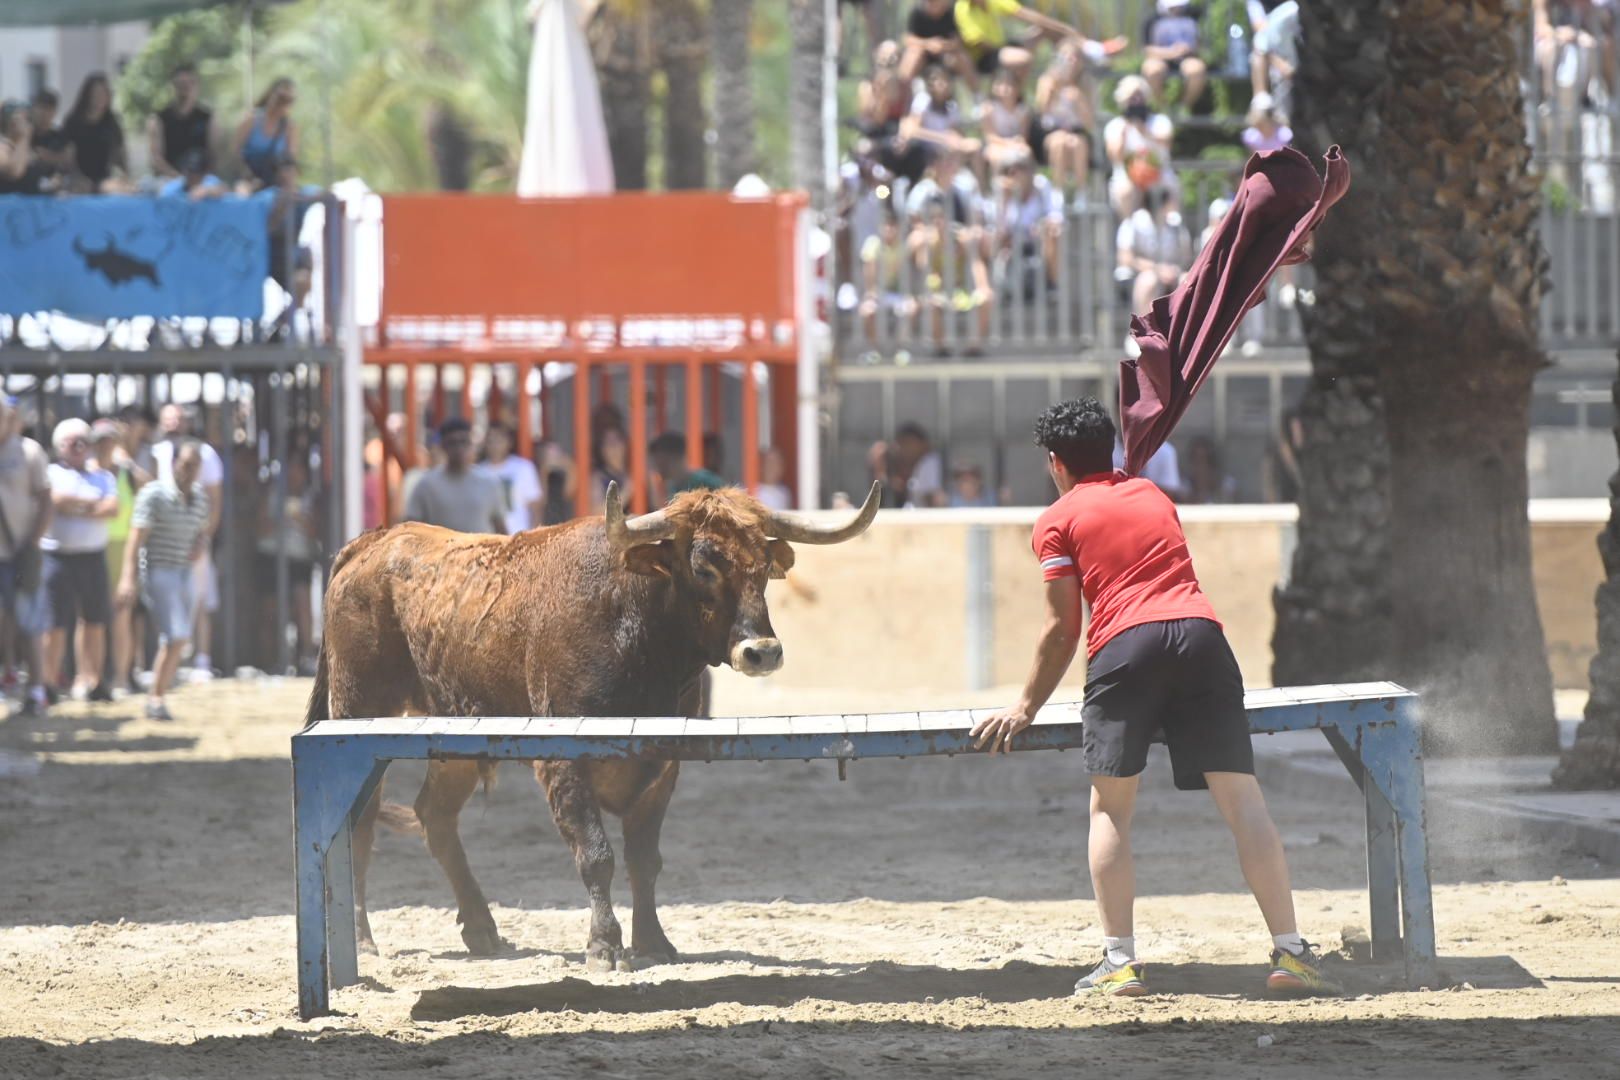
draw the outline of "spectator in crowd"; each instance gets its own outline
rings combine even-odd
[[[112,91],[106,75],[97,71],[86,77],[73,106],[63,123],[62,132],[67,143],[71,144],[73,168],[81,188],[91,192],[117,193],[135,190],[128,180],[127,150],[122,128],[112,109]]]
[[[1115,100],[1122,113],[1109,121],[1104,130],[1104,146],[1112,169],[1108,185],[1110,201],[1119,217],[1127,218],[1142,205],[1142,196],[1149,191],[1159,191],[1172,206],[1179,197],[1179,180],[1170,165],[1174,126],[1166,115],[1152,112],[1149,84],[1141,76],[1126,76],[1119,81],[1115,91]]]
[[[762,505],[773,511],[785,511],[792,508],[792,495],[787,483],[787,465],[786,456],[779,448],[772,446],[763,450],[761,456],[761,479],[754,492],[755,496]]]
[[[1183,0],[1158,0],[1155,9],[1144,22],[1142,37],[1144,56],[1141,71],[1151,88],[1153,98],[1162,100],[1169,75],[1178,75],[1183,83],[1181,103],[1188,110],[1202,97],[1208,81],[1207,63],[1198,55],[1202,44],[1200,25],[1202,6]]]
[[[955,466],[952,470],[952,485],[947,504],[952,508],[982,508],[994,506],[996,501],[986,489],[983,472],[980,466],[969,464]]]
[[[1269,12],[1263,29],[1256,34],[1254,45],[1254,62],[1252,67],[1255,96],[1268,92],[1278,113],[1285,117],[1292,114],[1292,88],[1294,73],[1298,64],[1299,16],[1297,0],[1286,0]]]
[[[956,88],[950,72],[943,65],[933,65],[924,74],[924,91],[915,97],[910,112],[900,126],[901,144],[920,142],[926,146],[928,159],[932,162],[949,153],[972,156],[980,151],[980,141],[964,134],[965,119],[956,99]]]
[[[891,191],[891,176],[887,168],[878,160],[873,142],[864,136],[853,147],[851,158],[841,166],[837,211],[852,250],[858,252],[867,239],[879,231],[883,201]],[[913,148],[919,151],[923,149],[922,143]],[[919,160],[927,156],[918,154]]]
[[[304,307],[312,283],[313,254],[308,246],[299,243],[300,231],[310,204],[304,197],[298,162],[288,154],[275,165],[275,192],[268,218],[270,276],[291,298],[278,317],[270,340],[278,340],[292,331],[295,314]]]
[[[836,11],[837,22],[835,32],[841,58],[849,52],[844,43],[847,32],[844,7],[855,7],[861,12],[865,37],[866,50],[869,55],[882,39],[883,14],[871,0],[839,0]]]
[[[187,150],[178,161],[179,174],[163,182],[158,189],[159,197],[174,198],[186,198],[194,201],[221,197],[228,193],[222,180],[207,170],[205,156],[197,150]]]
[[[290,113],[296,102],[296,91],[294,81],[284,77],[276,79],[238,126],[233,146],[234,153],[255,186],[264,188],[277,187],[279,182],[278,172],[283,162],[298,157],[298,129]]]
[[[1155,189],[1144,193],[1144,204],[1120,224],[1116,238],[1118,277],[1123,282],[1130,282],[1130,303],[1132,312],[1141,313],[1148,311],[1155,297],[1169,294],[1179,282],[1183,273],[1191,266],[1192,254],[1191,238],[1178,212],[1169,209],[1167,199]]]
[[[172,101],[148,121],[148,142],[151,167],[159,177],[179,177],[187,172],[183,161],[193,153],[200,155],[200,168],[205,174],[210,166],[212,126],[212,111],[199,102],[199,80],[195,66],[188,62],[175,66],[171,74]]]
[[[1065,42],[1057,49],[1052,63],[1037,82],[1036,100],[1037,114],[1030,141],[1036,162],[1050,167],[1052,181],[1062,193],[1074,192],[1078,204],[1083,204],[1088,178],[1095,116],[1090,96],[1082,86],[1085,61],[1081,50],[1073,40]]]
[[[51,438],[58,459],[48,470],[53,508],[52,522],[40,543],[44,554],[43,578],[54,621],[43,642],[44,683],[58,689],[70,634],[74,634],[75,675],[71,692],[73,700],[111,701],[109,689],[102,681],[111,593],[106,558],[109,521],[118,514],[117,480],[91,457],[91,428],[83,419],[71,418],[58,423]]]
[[[948,354],[944,339],[944,321],[946,308],[978,311],[978,342],[967,349],[970,355],[982,354],[982,341],[988,336],[992,293],[978,187],[970,172],[960,168],[960,156],[948,151],[935,158],[926,177],[911,189],[907,201],[912,230],[906,244],[917,266],[917,276],[928,295],[937,355]]]
[[[473,468],[471,425],[461,417],[452,417],[441,424],[438,430],[438,443],[444,455],[444,463],[427,471],[417,480],[408,497],[404,513],[405,520],[418,521],[468,533],[506,533],[507,509],[500,482],[487,472]]]
[[[860,248],[863,294],[860,309],[868,341],[878,341],[878,319],[880,312],[886,312],[899,322],[904,322],[910,331],[918,309],[916,298],[907,289],[904,266],[906,259],[915,256],[901,234],[899,218],[892,201],[885,201],[882,206],[881,224],[877,234],[867,237]],[[923,233],[914,230],[911,243],[920,244]],[[874,361],[878,358],[874,352],[867,359]]]
[[[1304,445],[1304,424],[1297,409],[1290,408],[1283,415],[1279,431],[1268,448],[1262,478],[1264,497],[1268,503],[1296,503],[1300,493],[1302,478],[1299,457]]]
[[[1291,144],[1293,136],[1292,129],[1284,122],[1275,103],[1270,95],[1263,92],[1254,96],[1247,117],[1247,125],[1242,133],[1242,143],[1250,153],[1278,150]]]
[[[158,646],[144,716],[154,720],[173,720],[164,698],[172,686],[193,631],[196,600],[193,594],[194,567],[207,549],[211,519],[217,514],[199,477],[203,466],[202,444],[186,437],[172,447],[167,475],[142,488],[136,500],[118,588],[118,603],[132,607],[138,590],[158,635]]]
[[[64,133],[57,123],[60,101],[56,92],[43,87],[34,95],[29,109],[34,155],[39,170],[42,193],[53,192],[61,188],[66,174],[72,167],[73,158],[72,149]]]
[[[704,434],[702,442],[702,468],[718,477],[726,477],[724,439],[718,431],[709,431]]]
[[[151,430],[149,419],[138,406],[128,406],[121,410],[119,420],[100,419],[91,426],[92,452],[99,467],[114,477],[119,511],[108,520],[107,562],[109,581],[117,582],[121,573],[136,498],[140,489],[152,480],[153,461],[143,433]],[[135,641],[144,641],[145,614],[136,596],[129,605],[114,602],[109,626],[111,659],[109,685],[110,695],[116,699],[127,695],[130,689]]]
[[[1058,279],[1058,245],[1064,226],[1063,198],[1048,180],[1035,172],[1032,159],[1027,155],[1005,162],[996,180],[996,190],[991,210],[994,233],[993,245],[998,263],[1018,267],[1019,274],[1002,274],[1002,280],[1029,299],[1045,295],[1040,267],[1044,267],[1044,284],[1055,286]]]
[[[1179,465],[1179,457],[1173,444],[1167,440],[1155,453],[1140,473],[1142,477],[1152,482],[1174,502],[1185,502],[1186,491]],[[1123,469],[1125,460],[1123,445],[1116,442],[1114,454],[1114,465],[1116,469]]]
[[[605,494],[609,484],[617,484],[622,498],[628,501],[634,486],[628,472],[628,443],[621,426],[604,425],[595,434],[592,456],[592,508],[595,513],[602,512],[605,502]]]
[[[1550,105],[1570,131],[1580,109],[1589,104],[1589,92],[1594,66],[1601,70],[1604,89],[1613,109],[1616,90],[1616,9],[1610,0],[1532,0],[1534,50],[1544,108]]]
[[[540,445],[540,472],[543,482],[544,492],[541,524],[548,526],[566,522],[575,516],[575,503],[578,479],[575,461],[556,443],[546,439]]]
[[[513,534],[535,527],[541,523],[543,494],[539,471],[532,461],[512,453],[516,442],[515,433],[508,425],[497,422],[490,424],[486,433],[483,467],[500,482],[507,507],[505,532]]]
[[[723,477],[706,467],[688,468],[686,435],[677,431],[661,433],[647,448],[650,466],[662,489],[662,498],[666,501],[685,491],[724,488],[728,486]]]
[[[198,478],[206,496],[207,515],[200,545],[192,565],[194,580],[189,594],[198,606],[188,629],[187,641],[194,649],[193,666],[196,677],[206,678],[212,675],[211,646],[212,617],[219,609],[219,579],[212,553],[212,542],[218,531],[223,507],[224,464],[218,452],[206,441],[196,440],[199,463]],[[174,462],[180,446],[192,439],[192,419],[184,408],[172,401],[161,408],[159,414],[160,439],[152,446],[154,474],[159,481],[172,479]]]
[[[311,490],[310,449],[306,433],[296,431],[289,440],[285,469],[285,500],[275,513],[275,483],[271,481],[259,502],[258,539],[256,544],[255,575],[263,611],[263,655],[268,658],[279,657],[277,635],[285,635],[287,627],[277,622],[275,597],[278,586],[278,561],[285,557],[291,604],[290,613],[294,635],[293,664],[300,674],[314,674],[313,624],[311,586],[314,565],[320,554],[318,506]]]
[[[998,70],[991,86],[991,95],[978,108],[978,118],[984,138],[984,156],[992,174],[1013,160],[1033,158],[1027,135],[1032,127],[1032,111],[1024,99],[1020,84],[1008,70]]]
[[[904,492],[903,507],[939,507],[947,504],[943,463],[939,453],[932,448],[927,432],[921,425],[908,421],[900,426],[897,432],[893,452],[895,478]]]
[[[913,183],[920,177],[928,162],[930,145],[901,137],[902,124],[910,114],[913,102],[909,79],[902,77],[892,50],[880,49],[873,77],[858,84],[856,126],[866,142],[858,145],[864,152],[856,156],[868,158],[867,171],[874,165],[880,165],[890,173],[903,176]],[[846,172],[844,178],[847,185],[851,178]]]
[[[44,679],[40,636],[47,630],[50,616],[41,586],[42,564],[41,541],[51,523],[52,508],[47,455],[37,442],[23,435],[23,421],[14,398],[0,398],[0,600],[4,605],[15,654],[21,656],[28,672],[21,715],[42,716],[49,705]]]
[[[949,68],[972,87],[977,87],[977,72],[958,31],[954,12],[955,0],[916,0],[908,14],[905,29],[901,39],[902,51],[898,66],[899,78],[909,84],[927,65],[941,64]]]
[[[1045,36],[1057,41],[1074,38],[1095,52],[1099,57],[1113,55],[1123,50],[1128,43],[1122,37],[1095,43],[1090,42],[1077,29],[1014,0],[957,0],[954,13],[959,36],[978,71],[987,75],[1004,66],[1025,73],[1031,56],[1027,49],[1010,46],[1003,18],[1012,18],[1027,24],[1036,36]]]
[[[1188,446],[1185,486],[1185,501],[1190,504],[1231,503],[1237,501],[1237,480],[1222,470],[1218,451],[1212,439],[1207,436],[1196,436]]]
[[[33,131],[28,109],[19,103],[7,102],[0,105],[0,194],[34,194],[33,169],[35,158],[33,147]]]

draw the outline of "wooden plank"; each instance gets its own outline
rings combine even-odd
[[[847,733],[843,714],[788,716],[788,733],[795,735],[843,735]]]
[[[527,733],[533,717],[486,717],[476,719],[474,726],[466,733],[478,736],[503,736],[522,735]]]
[[[917,732],[921,730],[921,719],[919,714],[914,712],[892,712],[890,713],[868,714],[866,730],[871,733]]]
[[[632,736],[640,738],[644,737],[655,738],[680,737],[686,735],[687,719],[682,717],[651,717],[649,718],[636,718],[633,723]]]
[[[530,717],[523,734],[533,736],[573,736],[578,732],[582,722],[581,717]]]
[[[686,721],[686,738],[734,739],[738,733],[738,723],[737,718],[691,718]]]
[[[769,717],[738,717],[738,737],[746,737],[780,735],[789,733],[789,722],[786,716],[773,716]]]
[[[596,738],[609,739],[620,739],[628,737],[633,733],[634,718],[600,717],[598,718],[582,718],[575,736],[584,739]]]

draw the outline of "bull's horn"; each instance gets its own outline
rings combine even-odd
[[[812,524],[790,515],[771,513],[766,527],[769,535],[792,542],[815,545],[837,544],[853,539],[866,531],[875,518],[881,503],[881,484],[875,482],[864,504],[854,519],[843,526],[824,526]]]
[[[623,550],[636,546],[655,543],[675,536],[675,527],[662,510],[639,516],[631,520],[626,520],[617,482],[610,482],[606,492],[604,507],[608,538],[615,548]]]

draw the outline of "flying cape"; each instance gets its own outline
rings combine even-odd
[[[1336,145],[1325,154],[1325,174],[1319,177],[1307,157],[1291,148],[1255,154],[1248,162],[1231,208],[1178,287],[1170,295],[1156,299],[1147,315],[1133,315],[1130,328],[1141,355],[1121,361],[1119,411],[1126,472],[1136,476],[1168,438],[1247,312],[1264,299],[1267,283],[1281,265],[1306,261],[1309,236],[1349,187],[1350,167]]]

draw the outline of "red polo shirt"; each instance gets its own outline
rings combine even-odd
[[[1125,630],[1147,623],[1189,618],[1216,620],[1214,610],[1198,585],[1182,528],[1172,501],[1150,480],[1115,472],[1087,475],[1040,516],[1034,530],[1033,547],[1047,581],[1078,574],[1090,618],[1087,635],[1087,656],[1092,658],[1108,641]]]

